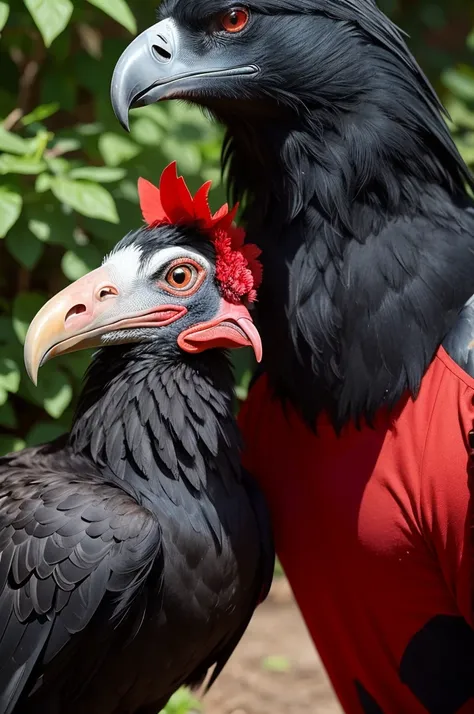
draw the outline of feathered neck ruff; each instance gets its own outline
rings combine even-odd
[[[366,78],[368,83],[345,107],[293,102],[296,108],[276,116],[271,125],[262,118],[240,118],[220,108],[214,113],[228,126],[224,154],[234,197],[247,197],[246,221],[248,238],[263,249],[264,278],[257,307],[257,319],[264,346],[264,367],[279,398],[291,401],[313,428],[320,412],[327,411],[337,429],[350,420],[371,422],[381,407],[393,407],[405,393],[416,395],[425,370],[466,302],[474,292],[474,222],[465,185],[473,181],[453,143],[440,112],[440,105],[414,62],[409,68],[406,57],[372,45],[366,53],[379,70]]]

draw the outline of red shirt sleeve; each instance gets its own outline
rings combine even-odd
[[[428,545],[432,549],[457,609],[472,626],[474,620],[472,609],[472,569],[474,564],[471,545],[473,525],[468,463],[470,450],[468,440],[469,433],[474,427],[474,382],[442,349],[436,358],[443,361],[445,369],[431,417],[423,452],[421,468],[421,511],[423,532]]]

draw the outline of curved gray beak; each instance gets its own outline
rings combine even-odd
[[[111,88],[111,101],[116,116],[125,129],[129,129],[129,109],[143,106],[162,100],[190,94],[201,88],[209,88],[209,83],[218,78],[256,74],[259,68],[254,65],[233,64],[234,55],[232,51],[221,52],[213,55],[212,59],[195,51],[191,46],[193,42],[188,42],[184,31],[179,28],[173,19],[169,18],[154,25],[143,32],[129,45],[120,58],[113,73]]]

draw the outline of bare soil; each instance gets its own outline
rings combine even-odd
[[[267,601],[259,607],[247,632],[226,668],[217,682],[203,701],[204,714],[309,714],[342,714],[319,658],[310,639],[287,582],[283,577],[274,580],[273,588]]]

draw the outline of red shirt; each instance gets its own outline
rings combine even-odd
[[[258,480],[267,497],[272,514],[278,553],[307,625],[344,710],[350,714],[448,714],[474,712],[474,642],[471,577],[473,562],[470,538],[468,471],[468,434],[474,427],[474,382],[441,348],[424,378],[418,399],[405,401],[391,418],[380,416],[376,429],[347,427],[338,439],[327,419],[321,418],[316,436],[289,407],[285,411],[271,395],[265,375],[256,382],[239,418],[246,442],[245,465]]]

